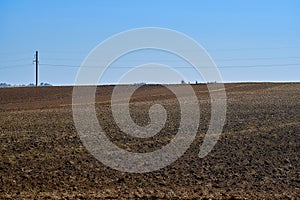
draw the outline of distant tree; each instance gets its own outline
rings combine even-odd
[[[134,85],[143,86],[141,85],[146,85],[146,83],[144,82],[140,82],[138,83],[134,83]]]
[[[39,85],[42,86],[51,86],[51,84],[47,83],[43,83],[43,82]]]
[[[181,84],[185,84],[187,83],[183,80],[181,80]]]
[[[216,84],[218,82],[216,81],[210,81],[212,82],[207,82],[207,84]]]
[[[0,86],[1,88],[6,87],[11,87],[11,85],[6,83],[0,83]]]

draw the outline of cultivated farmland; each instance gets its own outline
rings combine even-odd
[[[210,154],[202,159],[198,158],[199,148],[207,130],[210,117],[210,100],[206,85],[202,84],[192,85],[198,97],[201,113],[201,122],[196,138],[184,155],[171,165],[161,170],[142,174],[121,172],[110,168],[95,159],[84,147],[76,131],[72,116],[72,87],[7,88],[0,90],[0,199],[53,199],[138,198],[177,198],[200,199],[204,198],[221,199],[280,199],[285,198],[292,200],[300,197],[300,83],[231,83],[225,84],[227,96],[227,115],[223,132],[218,142]],[[146,152],[153,151],[167,144],[176,134],[180,121],[180,112],[178,102],[170,90],[158,85],[144,85],[134,93],[131,99],[130,110],[132,117],[137,124],[142,125],[149,123],[148,111],[150,106],[158,103],[164,105],[168,114],[166,125],[159,134],[151,138],[141,139],[130,137],[120,131],[113,119],[110,107],[110,100],[113,86],[98,86],[96,96],[96,109],[99,122],[105,131],[110,140],[123,149],[134,152]],[[123,86],[125,92],[129,86]],[[180,85],[175,85],[171,87],[180,87]]]

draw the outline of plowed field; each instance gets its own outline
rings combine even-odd
[[[200,146],[207,130],[210,117],[210,100],[206,85],[192,85],[198,97],[201,113],[201,123],[196,138],[184,155],[168,167],[152,172],[142,174],[121,172],[107,167],[92,156],[82,144],[75,127],[72,115],[72,87],[7,88],[0,90],[0,199],[67,199],[124,198],[137,199],[141,198],[228,199],[298,199],[300,194],[300,83],[234,83],[225,85],[227,96],[227,111],[226,122],[221,136],[213,150],[201,160],[198,156]],[[136,91],[131,98],[130,108],[131,116],[138,125],[147,125],[149,121],[148,111],[150,106],[158,103],[164,105],[168,114],[167,122],[161,133],[151,138],[141,139],[130,137],[120,131],[114,122],[110,108],[110,100],[113,86],[98,86],[96,96],[96,109],[99,122],[110,139],[118,146],[132,152],[146,152],[155,150],[168,143],[176,133],[180,122],[180,112],[178,102],[170,90],[158,85],[145,85]],[[125,91],[129,86],[123,86]]]

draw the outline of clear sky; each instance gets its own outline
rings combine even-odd
[[[300,1],[296,0],[269,0],[264,1],[258,0],[245,1],[235,0],[218,1],[214,0],[190,0],[186,1],[164,0],[99,0],[95,1],[79,0],[49,0],[45,1],[31,0],[0,0],[0,81],[12,84],[29,84],[35,81],[33,58],[35,50],[39,50],[40,58],[40,82],[46,82],[56,85],[69,85],[74,84],[78,67],[90,51],[102,41],[114,34],[133,28],[150,27],[159,27],[173,29],[183,33],[193,38],[204,47],[215,61],[225,82],[250,81],[300,81]],[[113,82],[122,69],[118,68],[107,71],[104,82],[108,83]],[[119,64],[129,66],[148,61],[143,56],[138,54],[128,62]],[[187,81],[202,81],[193,75],[193,71],[183,69]],[[172,58],[173,65],[181,65],[176,60]]]

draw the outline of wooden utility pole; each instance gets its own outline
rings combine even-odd
[[[35,56],[36,72],[36,88],[38,85],[38,51],[36,51]]]

